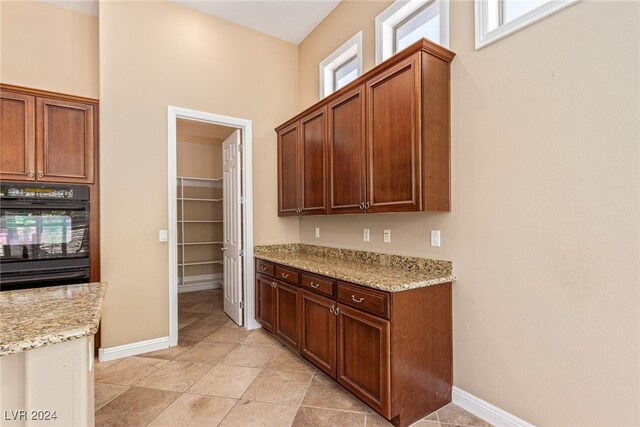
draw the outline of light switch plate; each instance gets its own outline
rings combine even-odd
[[[167,230],[159,230],[159,242],[167,242],[168,240],[168,234]]]
[[[363,230],[363,241],[368,242],[370,241],[370,229],[366,228],[364,229]]]
[[[319,238],[320,236],[320,229],[319,227],[315,227],[315,238]]]
[[[440,230],[431,230],[431,246],[436,247],[440,247],[441,245]]]
[[[383,235],[383,239],[385,243],[390,243],[391,239],[391,234],[389,229],[385,230],[384,229]]]

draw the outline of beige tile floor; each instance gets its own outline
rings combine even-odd
[[[281,344],[269,334],[261,330],[249,331],[238,327],[223,313],[221,290],[213,290],[179,294],[179,345],[172,348],[109,362],[96,364],[95,382],[96,426],[288,426],[391,426],[386,421],[299,356]],[[413,425],[418,427],[491,426],[482,420],[454,405],[450,404]]]

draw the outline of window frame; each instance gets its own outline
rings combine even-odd
[[[332,53],[319,64],[319,83],[320,100],[336,91],[335,84],[335,71],[343,65],[352,60],[355,55],[357,62],[357,73],[356,78],[362,75],[363,69],[362,42],[362,31],[360,31]]]
[[[550,0],[546,3],[506,23],[500,24],[500,18],[498,27],[490,31],[488,30],[489,14],[489,9],[488,0],[474,0],[475,6],[475,49],[478,50],[512,34],[561,10],[579,1],[580,0]],[[500,0],[497,14],[504,15],[504,2],[510,0]]]
[[[449,48],[450,20],[450,0],[397,0],[375,18],[376,64],[380,63],[392,56],[395,52],[395,28],[402,23],[419,10],[424,8],[431,4],[440,3],[440,45]]]

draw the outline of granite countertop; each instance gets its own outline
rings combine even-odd
[[[101,316],[103,303],[107,286],[105,282],[58,286],[0,292],[0,356],[12,354],[93,335],[97,332]]]
[[[255,246],[254,251],[254,256],[260,259],[277,263],[341,280],[390,292],[396,292],[450,282],[456,280],[453,270],[453,263],[449,261],[386,254],[354,250],[302,244],[283,244],[279,245]]]

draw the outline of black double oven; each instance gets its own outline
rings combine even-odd
[[[51,185],[1,182],[0,187],[0,285],[1,291],[89,282],[90,221],[89,200],[89,186],[57,184]]]

